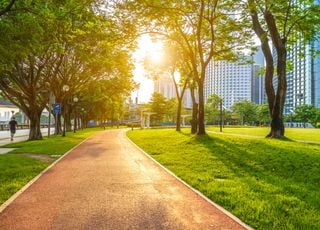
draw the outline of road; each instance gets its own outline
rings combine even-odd
[[[240,223],[224,213],[178,180],[153,161],[131,143],[125,135],[125,130],[109,130],[97,134],[90,138],[74,149],[46,172],[42,176],[11,203],[0,215],[0,229],[4,230],[15,229],[96,229],[172,229],[176,230],[183,229],[245,229],[246,225]]]

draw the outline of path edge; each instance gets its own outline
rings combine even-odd
[[[0,206],[0,214],[17,198],[26,190],[33,184],[44,174],[58,163],[66,156],[72,151],[75,149],[90,138],[92,137],[88,137],[72,148],[65,153],[55,161],[42,171],[25,185],[19,190],[15,193],[6,201],[1,205]]]
[[[128,141],[132,144],[141,152],[147,157],[164,170],[180,182],[199,196],[203,199],[222,212],[230,218],[236,222],[243,227],[249,230],[253,230],[255,229],[245,223],[237,217],[230,212],[225,209],[221,206],[217,204],[211,200],[202,193],[184,181],[175,174],[168,169],[153,158],[146,152],[135,143],[126,135],[129,130],[127,130],[124,134]]]

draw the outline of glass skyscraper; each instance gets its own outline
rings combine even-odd
[[[316,50],[320,49],[320,41],[312,41],[306,44],[300,41],[298,41],[294,46],[289,49],[287,57],[287,60],[291,62],[291,68],[287,72],[287,93],[284,113],[289,114],[293,112],[296,107],[300,105],[305,104],[313,105],[320,108],[320,56],[314,56]]]
[[[241,100],[246,100],[261,104],[265,102],[264,78],[259,76],[258,75],[260,69],[264,64],[264,58],[260,49],[253,57],[250,56],[244,57],[248,60],[252,61],[254,63],[248,63],[244,64],[240,62],[220,61],[216,61],[214,60],[210,62],[206,70],[205,87],[205,102],[211,94],[216,94],[223,99],[224,105],[225,108],[229,108],[235,103]]]

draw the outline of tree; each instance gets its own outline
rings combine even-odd
[[[257,105],[256,110],[257,108],[257,121],[258,121],[260,125],[264,125],[269,124],[271,120],[269,110],[268,104],[260,104],[262,105]]]
[[[232,107],[233,112],[234,112],[238,115],[240,120],[240,124],[243,125],[246,123],[251,123],[255,121],[256,119],[256,108],[255,104],[247,100],[242,100],[240,101],[235,103]]]
[[[315,127],[317,127],[317,123],[320,122],[320,109],[312,105],[302,104],[304,105],[297,106],[294,111],[296,120],[301,122],[305,123],[309,122],[311,124]]]
[[[86,90],[90,82],[100,83],[104,81],[120,85],[107,86],[114,89],[102,93],[109,93],[110,97],[119,99],[128,94],[128,90],[133,86],[131,76],[132,65],[129,59],[130,46],[124,43],[126,37],[118,31],[124,29],[116,19],[103,17],[99,5],[99,1],[86,1],[79,4],[73,1],[68,1],[64,3],[60,1],[50,1],[45,3],[39,0],[31,3],[32,12],[26,11],[19,12],[13,15],[9,14],[4,18],[0,20],[0,32],[5,35],[0,38],[0,87],[3,94],[24,111],[31,121],[31,126],[29,139],[41,139],[40,124],[40,115],[48,100],[48,91],[53,92],[58,102],[64,102],[65,119],[70,128],[70,122],[73,106],[69,103],[73,96],[77,95],[81,100],[81,104],[91,104],[82,100],[88,98],[83,93],[92,94]],[[66,95],[61,91],[64,84],[69,85],[70,89]],[[30,1],[21,1],[20,4],[28,4]],[[46,86],[50,83],[50,89]],[[99,94],[100,98],[105,98]]]
[[[157,123],[163,122],[164,118],[167,113],[168,106],[167,105],[167,100],[162,94],[158,93],[154,92],[156,93],[153,93],[149,103],[150,104],[151,112],[153,112],[156,114],[152,116],[154,117],[154,118]]]
[[[209,123],[214,123],[220,119],[219,117],[220,115],[220,104],[222,99],[216,94],[213,94],[209,96],[205,105],[205,110],[207,118],[207,121],[211,122]]]
[[[53,47],[54,42],[50,37],[49,31],[54,31],[47,18],[45,23],[44,18],[47,13],[39,8],[37,4],[30,6],[27,1],[22,1],[18,4],[32,8],[33,12],[17,12],[14,14],[8,14],[0,20],[0,30],[2,35],[0,39],[0,86],[3,95],[20,108],[27,115],[30,120],[30,128],[29,139],[42,139],[40,128],[40,115],[46,104],[47,100],[47,89],[45,86],[46,79],[50,73],[48,66],[55,58],[49,54]],[[36,2],[40,5],[42,2]],[[34,13],[36,10],[37,14]]]
[[[142,27],[144,31],[162,36],[177,43],[186,55],[192,69],[193,78],[193,82],[196,83],[198,98],[197,123],[197,134],[201,135],[205,134],[204,117],[204,83],[206,68],[213,57],[216,59],[232,59],[240,46],[245,46],[244,37],[247,37],[249,31],[241,27],[236,18],[228,14],[235,11],[233,1],[208,0],[194,1],[196,0],[182,1],[158,1],[146,0],[144,1],[129,1],[132,5],[130,13],[138,14],[142,21]]]
[[[305,0],[271,1],[247,0],[247,8],[251,16],[252,26],[261,43],[266,62],[265,85],[271,119],[271,130],[267,137],[271,137],[278,138],[284,136],[283,113],[287,87],[286,76],[287,54],[288,47],[293,44],[299,39],[303,39],[305,41],[309,41],[319,29],[320,22],[319,5],[316,5],[314,1]],[[274,67],[276,65],[277,87],[275,90],[273,85]],[[270,40],[277,55],[272,55]]]
[[[192,72],[190,72],[190,68],[188,68],[186,57],[180,47],[173,41],[165,41],[164,53],[166,58],[157,63],[152,63],[152,61],[147,58],[145,62],[145,68],[153,78],[157,78],[160,75],[169,75],[171,78],[174,85],[175,92],[178,105],[171,108],[176,108],[176,131],[181,131],[181,116],[183,104],[183,98],[188,85],[189,80],[192,76]]]

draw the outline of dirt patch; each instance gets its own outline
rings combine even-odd
[[[39,160],[47,162],[49,162],[54,160],[57,159],[48,155],[43,154],[27,153],[21,153],[23,154],[18,154],[21,155],[26,156]]]

